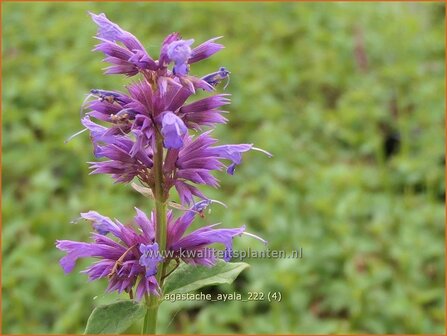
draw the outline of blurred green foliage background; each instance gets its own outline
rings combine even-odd
[[[85,275],[77,273],[89,262],[81,262],[72,275],[64,275],[57,261],[63,254],[54,248],[55,239],[87,240],[89,233],[88,223],[69,224],[80,212],[92,209],[123,220],[132,218],[134,205],[150,211],[151,204],[125,185],[114,185],[108,176],[89,176],[86,161],[94,159],[87,134],[64,145],[64,139],[80,129],[79,106],[90,88],[121,89],[128,79],[102,76],[102,54],[92,52],[95,28],[86,11],[105,12],[109,18],[136,35],[156,58],[162,38],[174,30],[198,42],[223,34],[226,48],[209,60],[193,66],[192,74],[204,75],[226,65],[233,75],[227,91],[233,95],[229,125],[219,126],[214,133],[226,143],[250,142],[275,154],[272,160],[259,153],[248,153],[234,177],[221,174],[221,190],[206,190],[209,196],[228,203],[228,211],[215,206],[205,222],[220,222],[229,227],[247,224],[248,230],[269,239],[269,249],[303,249],[303,259],[250,260],[252,266],[232,285],[207,288],[204,292],[282,291],[282,302],[195,302],[163,303],[160,315],[160,333],[444,333],[444,112],[445,108],[444,27],[444,3],[394,3],[137,3],[2,3],[2,69],[3,73],[2,118],[3,163],[2,294],[3,333],[82,333],[89,314],[96,305],[117,300],[118,294],[104,294],[106,281],[87,283]],[[237,248],[262,248],[258,242],[244,237],[235,242]],[[139,326],[133,326],[128,332],[139,332]]]

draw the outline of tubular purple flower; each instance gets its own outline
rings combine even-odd
[[[106,74],[124,74],[130,77],[135,75],[139,73],[139,68],[133,62],[129,62],[129,60],[133,55],[133,53],[122,47],[117,44],[105,41],[97,45],[96,45],[93,51],[98,51],[102,52],[107,56],[102,60],[113,65],[104,69]]]
[[[113,116],[122,113],[124,109],[129,115],[129,119],[136,112],[124,108],[127,104],[131,102],[131,98],[121,92],[93,89],[87,97],[81,109],[81,116],[83,116],[85,107],[91,110],[87,114],[96,118],[97,119],[109,122],[117,122],[113,120]],[[98,99],[88,101],[91,97],[97,98]]]
[[[131,157],[135,157],[138,153],[145,152],[146,148],[151,142],[153,139],[155,131],[152,119],[144,115],[137,115],[134,122],[132,126],[132,131],[135,136],[136,140],[133,145],[129,153]]]
[[[187,136],[185,140],[185,146],[180,151],[176,163],[177,168],[184,169],[198,169],[217,170],[221,169],[223,165],[219,161],[215,154],[214,148],[210,147],[218,141],[208,135],[212,132],[210,131],[203,133],[195,138]]]
[[[160,113],[162,112],[161,107],[163,104],[163,100],[157,97],[151,86],[145,79],[138,81],[133,83],[127,87],[132,101],[125,106],[134,110],[143,115],[156,117]]]
[[[139,249],[142,254],[139,260],[139,264],[145,267],[146,271],[146,277],[154,276],[157,272],[157,268],[158,264],[164,260],[161,256],[159,252],[159,247],[157,243],[153,243],[155,244],[150,244],[146,245],[141,243]]]
[[[124,32],[118,25],[108,20],[105,14],[101,13],[97,15],[91,12],[89,12],[93,21],[97,24],[98,28],[97,36],[106,40],[114,41],[118,40],[119,41]]]
[[[230,94],[218,94],[213,96],[207,97],[188,104],[181,107],[180,112],[183,113],[190,113],[208,111],[212,110],[231,103]]]
[[[118,104],[113,104],[113,105],[109,103],[97,101],[93,101],[88,104],[88,106],[92,110],[85,115],[90,116],[102,121],[104,121],[112,123],[112,116],[113,116],[119,113],[123,110],[122,107],[117,105]],[[112,106],[106,106],[110,104]]]
[[[214,154],[211,145],[218,141],[208,136],[209,132],[206,132],[194,139],[189,136],[185,137],[185,146],[179,151],[177,156],[171,156],[164,163],[176,169],[176,180],[172,181],[180,195],[183,204],[191,204],[193,200],[192,195],[202,198],[201,193],[198,196],[198,190],[185,182],[188,181],[199,184],[204,184],[216,187],[218,186],[218,181],[211,173],[212,170],[219,170],[224,166]],[[169,161],[176,162],[173,164]],[[167,183],[171,182],[168,179]]]
[[[215,264],[216,260],[214,253],[197,253],[195,256],[191,253],[182,253],[180,252],[196,251],[206,249],[210,252],[213,252],[213,249],[208,248],[208,245],[219,243],[225,246],[224,260],[227,261],[231,260],[233,238],[241,235],[245,232],[245,225],[239,228],[229,229],[216,229],[217,224],[206,226],[196,230],[186,235],[184,235],[189,226],[191,225],[197,214],[203,211],[210,204],[210,200],[204,200],[191,207],[192,208],[176,220],[172,217],[168,216],[168,238],[167,243],[168,249],[174,253],[179,253],[180,256],[191,256],[191,258],[183,257],[183,260],[187,263],[206,265],[211,266]],[[261,238],[253,235],[252,236],[264,242]]]
[[[127,61],[134,56],[134,53],[124,47],[121,46],[115,43],[103,38],[98,37],[96,38],[102,42],[98,44],[97,44],[93,50],[94,51],[99,51],[103,53],[107,56],[115,58],[123,61]]]
[[[167,89],[163,98],[164,103],[163,108],[164,111],[176,111],[180,109],[186,101],[191,95],[191,92],[183,87],[182,85],[167,85]]]
[[[193,203],[194,201],[194,196],[198,197],[202,199],[206,199],[206,196],[202,193],[194,186],[187,183],[186,182],[179,179],[175,179],[173,183],[179,195],[181,203],[184,204],[188,205]]]
[[[173,42],[168,46],[167,51],[167,55],[175,64],[173,70],[174,75],[181,76],[187,75],[189,71],[188,65],[188,61],[191,55],[191,49],[190,47],[194,41],[194,39],[190,39],[188,40],[180,40]]]
[[[92,222],[93,227],[98,233],[102,235],[106,235],[110,232],[111,232],[115,235],[119,235],[120,233],[120,229],[118,225],[116,224],[109,218],[101,215],[95,211],[90,211],[86,213],[81,213],[81,217]]]
[[[169,86],[173,86],[179,88],[183,87],[183,84],[178,81],[179,80],[175,78],[160,76],[157,80],[158,88],[160,95],[164,97],[167,93],[169,89]],[[192,93],[188,93],[189,96]]]
[[[99,143],[114,143],[116,139],[113,135],[107,134],[109,133],[109,129],[103,126],[99,125],[95,123],[90,120],[89,116],[87,116],[81,119],[81,123],[90,131],[93,145],[94,149],[94,155],[98,158],[102,157],[100,148]]]
[[[129,64],[128,62],[115,58],[111,57],[106,57],[103,61],[108,63],[115,64],[104,69],[104,73],[108,75],[120,74],[124,74],[129,77],[131,77],[137,75],[139,71],[133,64]]]
[[[190,39],[188,40],[181,40],[175,41],[168,45],[167,54],[170,59],[176,64],[182,64],[187,62],[190,57],[191,53],[191,49],[190,46],[194,43],[194,39]]]
[[[169,236],[168,245],[172,244],[171,243],[179,241],[195,218],[196,214],[202,212],[211,204],[210,200],[206,199],[196,203],[177,220],[169,225],[168,228]]]
[[[233,238],[242,234],[245,230],[245,225],[239,228],[233,229],[213,229],[214,225],[210,225],[199,229],[194,231],[171,246],[172,250],[195,250],[211,244],[218,243],[222,243],[225,247],[224,261],[231,261],[232,250],[232,246]],[[205,262],[198,262],[204,264],[211,264],[210,260],[206,260]]]
[[[94,51],[102,51],[107,57],[103,60],[114,65],[105,69],[107,74],[125,74],[128,76],[134,76],[141,70],[147,69],[150,70],[157,70],[159,65],[149,56],[142,44],[134,35],[124,30],[116,24],[112,22],[102,13],[98,15],[90,13],[91,17],[98,27],[97,37],[101,42],[95,47]],[[126,48],[122,47],[115,42],[121,42]]]
[[[157,70],[158,66],[157,65],[154,61],[144,50],[140,50],[134,49],[134,54],[127,60],[132,63],[139,69],[144,69]]]
[[[224,48],[223,44],[215,43],[216,39],[217,40],[223,37],[221,36],[219,37],[216,37],[209,40],[201,44],[192,50],[191,55],[189,59],[189,64],[194,63],[200,61],[209,57]]]
[[[152,149],[149,147],[131,154],[134,147],[135,143],[129,139],[122,137],[115,140],[113,144],[107,144],[98,148],[97,152],[100,157],[110,158],[110,161],[90,162],[91,174],[111,174],[114,179],[118,182],[124,183],[132,181],[134,177],[138,176],[145,179],[147,178],[147,169],[152,168],[153,164],[152,158],[153,156]]]
[[[168,49],[170,44],[178,40],[180,40],[180,36],[179,33],[174,32],[174,33],[169,34],[165,39],[162,44],[161,50],[158,63],[161,68],[165,68],[170,64],[171,60],[168,55]]]
[[[149,241],[154,241],[155,239],[155,228],[153,224],[154,222],[154,218],[149,219],[145,213],[139,209],[135,207],[134,209],[136,210],[137,214],[134,218],[136,224],[141,228],[144,235]]]
[[[226,169],[228,174],[233,175],[236,166],[240,164],[242,160],[242,153],[247,151],[252,148],[252,144],[241,144],[237,145],[228,145],[218,146],[213,148],[215,155],[221,158],[231,160],[232,164]]]
[[[183,106],[179,109],[179,114],[189,128],[200,129],[200,126],[214,126],[215,124],[226,123],[227,119],[220,114],[227,112],[217,109],[222,106],[230,103],[229,95],[225,94],[219,94],[214,96],[208,97]]]
[[[183,136],[187,133],[187,129],[185,125],[182,120],[173,113],[168,111],[163,114],[162,119],[162,125],[161,132],[164,138],[164,147],[167,148],[180,149],[183,145]]]
[[[195,183],[206,184],[213,186],[218,186],[217,180],[209,172],[213,170],[219,170],[224,166],[219,160],[226,159],[231,160],[232,164],[228,167],[227,172],[232,174],[236,165],[240,164],[242,160],[242,153],[251,149],[260,151],[271,157],[271,154],[255,147],[251,144],[225,145],[212,147],[216,143],[215,139],[208,136],[210,132],[206,132],[194,139],[189,136],[185,137],[185,146],[179,151],[177,156],[170,156],[166,163],[169,167],[174,167],[171,161],[175,161],[175,166],[178,170],[176,174],[177,177],[189,180]]]
[[[227,159],[232,161],[232,163],[227,169],[227,174],[233,175],[236,167],[238,165],[242,162],[242,153],[251,150],[251,149],[263,152],[265,154],[270,157],[273,155],[261,149],[253,147],[253,144],[239,144],[237,145],[226,145],[213,147],[214,152],[216,156],[223,159]]]
[[[203,199],[207,198],[195,187],[187,182],[208,185],[214,187],[219,187],[218,180],[210,173],[215,170],[220,170],[225,166],[220,160],[231,160],[232,162],[227,168],[227,172],[232,175],[236,166],[242,162],[242,153],[251,149],[263,152],[270,157],[271,154],[255,147],[251,144],[246,144],[213,146],[217,141],[209,136],[211,131],[203,133],[196,138],[186,135],[183,139],[185,144],[177,151],[169,151],[164,162],[165,182],[165,186],[168,191],[171,186],[174,186],[179,194],[182,204],[189,205],[194,201],[193,195]]]
[[[196,89],[202,89],[202,90],[210,92],[214,90],[213,86],[208,83],[202,79],[192,76],[182,76],[184,77],[180,77],[180,82],[182,83],[183,87],[187,88],[190,92],[190,94],[194,94]]]
[[[117,41],[122,43],[128,50],[133,51],[140,51],[147,54],[141,42],[132,34],[124,30],[118,25],[108,20],[104,13],[97,15],[90,12],[93,21],[97,24],[98,28],[97,37],[104,40],[108,41],[113,42]]]

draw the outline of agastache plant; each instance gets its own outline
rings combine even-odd
[[[59,262],[66,273],[71,272],[79,258],[93,257],[99,259],[84,271],[91,280],[108,278],[108,291],[127,292],[131,300],[145,300],[147,309],[142,333],[155,333],[158,306],[163,301],[164,284],[180,263],[213,267],[218,263],[217,251],[209,246],[216,243],[224,245],[223,262],[229,262],[231,258],[233,238],[245,234],[265,242],[262,238],[246,232],[244,226],[236,228],[219,228],[217,224],[205,226],[187,234],[187,230],[197,216],[202,216],[205,209],[212,203],[222,203],[208,198],[199,190],[198,185],[220,186],[212,171],[225,169],[231,176],[242,160],[242,153],[252,150],[270,154],[250,144],[220,144],[212,135],[212,129],[218,124],[227,123],[222,107],[230,103],[229,94],[215,94],[216,87],[224,80],[229,80],[230,72],[224,67],[213,73],[198,77],[192,74],[191,65],[211,56],[225,47],[217,42],[220,36],[195,46],[195,39],[182,39],[178,33],[169,34],[162,43],[158,60],[152,57],[136,37],[108,19],[105,15],[89,13],[98,28],[95,38],[100,42],[93,49],[105,55],[104,61],[111,64],[105,70],[105,74],[121,74],[131,77],[140,76],[128,86],[126,93],[93,88],[82,105],[81,123],[90,134],[96,161],[90,162],[91,174],[108,174],[118,183],[130,183],[138,191],[154,200],[155,208],[149,215],[137,208],[133,225],[125,225],[93,211],[82,213],[80,217],[92,223],[93,232],[89,243],[58,239],[55,246],[67,254]],[[208,97],[194,101],[188,101],[199,89],[211,93]],[[178,193],[180,204],[170,201],[170,193],[173,189]],[[181,211],[177,217],[169,206]]]

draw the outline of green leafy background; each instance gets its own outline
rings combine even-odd
[[[132,218],[134,205],[150,211],[151,204],[125,185],[113,185],[108,176],[89,176],[86,162],[93,159],[89,138],[85,134],[64,145],[64,139],[80,129],[79,106],[90,88],[119,89],[127,82],[124,78],[102,76],[102,55],[92,52],[95,29],[86,11],[102,12],[139,37],[152,55],[157,55],[162,38],[174,30],[198,42],[223,34],[226,48],[212,59],[193,66],[192,74],[205,75],[224,65],[233,72],[227,92],[233,94],[229,125],[219,126],[214,134],[227,143],[250,142],[275,154],[272,160],[257,152],[247,154],[234,177],[220,174],[221,190],[206,190],[209,196],[228,203],[228,211],[213,205],[212,212],[195,224],[221,222],[230,228],[246,224],[249,231],[269,239],[269,249],[303,249],[303,259],[255,259],[233,285],[219,285],[203,290],[208,293],[282,292],[282,302],[185,302],[163,303],[160,313],[159,332],[190,333],[444,333],[444,75],[444,3],[388,3],[139,3],[2,3],[3,57],[2,134],[3,143],[2,316],[4,333],[82,333],[92,308],[125,297],[104,293],[106,281],[87,283],[85,275],[77,273],[90,262],[80,262],[73,274],[64,275],[57,261],[63,254],[54,248],[55,239],[88,240],[88,223],[69,224],[83,211],[94,209],[109,216],[126,220]],[[243,236],[235,241],[236,249],[263,249],[259,242]],[[400,143],[400,150],[383,150],[387,145]],[[139,326],[134,324],[128,332],[139,332]]]

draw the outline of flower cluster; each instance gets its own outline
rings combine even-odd
[[[232,229],[218,229],[213,225],[203,227],[185,235],[186,231],[193,221],[196,215],[205,209],[210,201],[202,201],[178,218],[174,218],[171,210],[167,215],[167,238],[167,252],[163,254],[159,252],[159,247],[155,239],[155,218],[153,212],[149,219],[144,212],[136,208],[137,214],[134,218],[135,227],[123,225],[119,220],[114,221],[93,211],[81,214],[82,218],[91,221],[95,231],[92,235],[93,243],[88,243],[65,240],[59,240],[55,246],[68,254],[61,259],[61,265],[66,273],[73,271],[76,260],[80,258],[92,257],[101,259],[82,272],[88,274],[90,280],[95,280],[101,278],[109,278],[108,290],[126,291],[130,294],[137,281],[136,298],[141,299],[145,293],[160,294],[160,289],[155,276],[159,262],[179,258],[188,263],[210,266],[214,265],[216,261],[215,255],[209,245],[216,243],[224,244],[228,261],[231,255],[233,237],[243,234],[245,229],[244,227]],[[116,237],[118,241],[113,240],[107,236],[109,233]],[[197,253],[179,253],[192,251]]]
[[[203,227],[189,234],[184,235],[197,213],[201,213],[211,202],[197,187],[202,184],[216,187],[220,184],[211,172],[224,169],[230,174],[234,174],[235,168],[242,162],[242,153],[255,150],[270,154],[249,144],[232,144],[221,145],[211,136],[212,128],[227,121],[221,108],[230,103],[229,94],[216,94],[194,101],[187,100],[199,90],[212,92],[221,81],[229,78],[230,71],[223,67],[214,73],[199,77],[190,74],[190,65],[209,57],[223,48],[217,41],[219,37],[211,39],[195,47],[193,39],[183,40],[178,33],[169,34],[162,43],[158,59],[154,59],[135,36],[108,20],[105,14],[90,14],[98,29],[96,37],[99,41],[94,50],[105,54],[104,62],[112,64],[104,70],[106,74],[123,74],[130,77],[140,74],[140,78],[126,87],[127,93],[98,89],[92,89],[81,109],[87,111],[80,121],[90,133],[95,157],[99,160],[89,164],[93,174],[109,174],[118,183],[128,183],[136,179],[162,202],[167,202],[170,190],[174,188],[178,194],[185,213],[176,220],[171,210],[166,214],[167,230],[166,244],[161,249],[172,253],[168,256],[162,254],[155,234],[159,228],[154,212],[149,219],[139,208],[134,219],[136,226],[127,226],[92,211],[82,214],[83,218],[92,222],[94,230],[91,243],[86,243],[63,240],[57,242],[57,247],[68,254],[60,260],[65,272],[71,272],[78,258],[93,257],[101,259],[85,271],[91,280],[109,277],[109,290],[132,292],[132,288],[136,285],[136,296],[139,300],[146,294],[160,295],[159,277],[155,278],[160,264],[181,259],[185,262],[210,266],[215,265],[216,259],[212,253],[205,253],[198,257],[185,258],[176,253],[181,250],[206,251],[210,244],[219,243],[225,246],[226,260],[230,260],[233,237],[243,234],[246,228],[218,229],[212,225]],[[156,162],[157,153],[162,162]],[[117,239],[109,238],[109,233]]]

